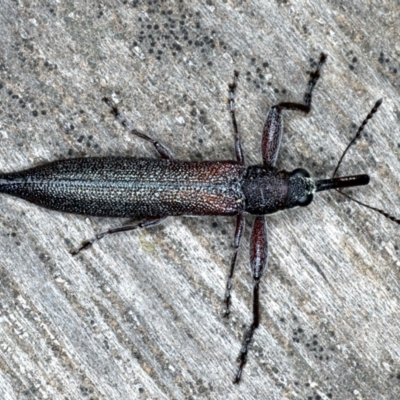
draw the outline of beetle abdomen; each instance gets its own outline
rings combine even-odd
[[[193,162],[113,157],[103,158],[79,158],[54,162],[20,172],[0,175],[0,192],[7,193],[45,207],[61,211],[96,216],[121,217],[158,217],[170,215],[235,215],[243,210],[243,195],[241,189],[241,182],[246,168],[232,161],[210,162]]]

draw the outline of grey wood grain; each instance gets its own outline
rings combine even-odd
[[[251,282],[248,264],[248,232],[244,238],[234,285],[232,317],[226,321],[220,316],[235,224],[228,218],[173,218],[153,230],[111,236],[74,259],[69,253],[82,240],[125,221],[59,214],[1,194],[0,199],[0,398],[5,399],[370,399],[398,399],[400,395],[400,293],[399,226],[331,192],[318,195],[308,208],[290,211],[268,218],[270,254],[269,267],[262,283],[262,323],[256,334],[241,385],[231,385],[244,327],[251,319]],[[359,199],[400,216],[399,85],[400,81],[399,6],[397,2],[194,1],[186,2],[127,1],[50,3],[6,0],[0,4],[0,171],[14,171],[52,160],[76,156],[124,155],[156,157],[153,149],[118,126],[101,98],[112,95],[134,126],[168,145],[179,159],[229,159],[233,157],[233,136],[227,104],[227,87],[235,69],[241,71],[237,96],[237,113],[248,165],[260,162],[260,132],[268,107],[282,100],[301,100],[312,64],[323,50],[330,56],[315,93],[312,113],[306,117],[296,112],[285,114],[285,134],[278,165],[289,170],[302,166],[318,177],[329,177],[355,129],[378,98],[384,97],[383,105],[341,167],[341,174],[370,173],[371,185],[351,192]]]

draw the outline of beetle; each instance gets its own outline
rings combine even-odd
[[[134,129],[108,97],[103,99],[111,109],[116,119],[133,134],[151,143],[160,155],[159,159],[117,157],[79,158],[56,161],[18,172],[0,174],[0,192],[16,196],[41,206],[59,211],[93,216],[137,218],[143,218],[141,222],[107,230],[86,241],[77,250],[71,251],[74,255],[110,234],[155,226],[170,216],[195,215],[234,216],[236,220],[232,257],[226,287],[224,316],[230,315],[232,285],[238,251],[245,227],[245,213],[255,215],[250,242],[250,265],[253,282],[252,323],[245,333],[238,359],[239,366],[234,378],[234,383],[239,383],[248,357],[249,347],[260,322],[259,297],[260,281],[268,262],[268,245],[266,216],[286,209],[309,206],[316,192],[369,184],[369,175],[335,177],[337,169],[347,150],[360,134],[367,122],[377,110],[383,100],[378,100],[359,128],[355,137],[341,157],[332,178],[321,180],[312,179],[306,170],[299,168],[292,171],[278,170],[276,166],[283,130],[282,111],[295,110],[308,114],[311,110],[312,94],[328,55],[322,53],[315,70],[311,73],[302,103],[290,102],[281,102],[271,108],[264,124],[261,144],[262,164],[246,166],[235,113],[235,92],[239,75],[235,70],[233,82],[229,86],[229,107],[234,131],[236,160],[191,162],[174,160],[172,153],[168,148],[145,134]]]

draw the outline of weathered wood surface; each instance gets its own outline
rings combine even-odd
[[[0,195],[0,399],[318,399],[398,399],[400,395],[400,296],[399,227],[383,217],[351,203],[335,193],[323,193],[308,208],[294,210],[269,218],[270,262],[262,284],[262,324],[256,334],[241,386],[231,385],[244,325],[250,323],[251,283],[248,265],[248,228],[243,242],[234,287],[232,318],[228,321],[220,317],[234,226],[229,218],[175,218],[152,230],[111,236],[74,259],[68,252],[84,239],[124,221],[68,215],[39,208],[21,200]],[[233,136],[227,105],[227,87],[235,68],[241,72],[237,97],[238,118],[248,163],[260,162],[260,132],[268,107],[282,100],[301,100],[311,62],[322,50],[330,55],[315,93],[311,116],[288,112],[279,166],[290,169],[302,166],[318,177],[329,176],[352,134],[377,99],[383,97],[383,105],[341,167],[342,174],[370,173],[372,184],[353,193],[357,198],[400,216],[399,85],[400,81],[399,6],[396,2],[206,1],[158,3],[154,1],[66,2],[2,1],[0,7],[0,171],[13,171],[52,160],[76,156],[124,155],[156,157],[154,149],[118,127],[101,98],[112,94],[133,124],[170,147],[178,159],[228,159],[233,157]]]

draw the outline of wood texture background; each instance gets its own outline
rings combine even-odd
[[[1,194],[0,200],[0,399],[400,399],[400,226],[333,193],[323,193],[308,208],[292,210],[269,218],[270,264],[262,283],[262,324],[256,335],[241,385],[231,385],[245,324],[250,323],[251,289],[248,254],[249,217],[234,285],[232,318],[223,320],[221,312],[234,228],[232,218],[175,218],[152,230],[113,236],[74,258],[68,253],[87,237],[125,221],[69,215],[46,210]],[[330,55],[315,93],[312,113],[307,117],[295,112],[285,114],[285,133],[278,166],[290,170],[302,166],[318,177],[329,177],[355,129],[379,97],[385,102],[343,164],[341,174],[370,173],[371,185],[351,192],[361,200],[400,216],[400,105],[399,2],[389,1],[167,1],[46,2],[3,0],[0,6],[0,171],[9,172],[66,157],[118,155],[157,157],[152,147],[131,136],[116,123],[101,98],[112,95],[134,126],[166,144],[180,160],[227,159],[234,157],[232,129],[227,104],[227,88],[235,68],[241,72],[237,97],[237,113],[248,165],[260,162],[261,128],[269,106],[283,100],[301,100],[312,64],[322,51]]]

